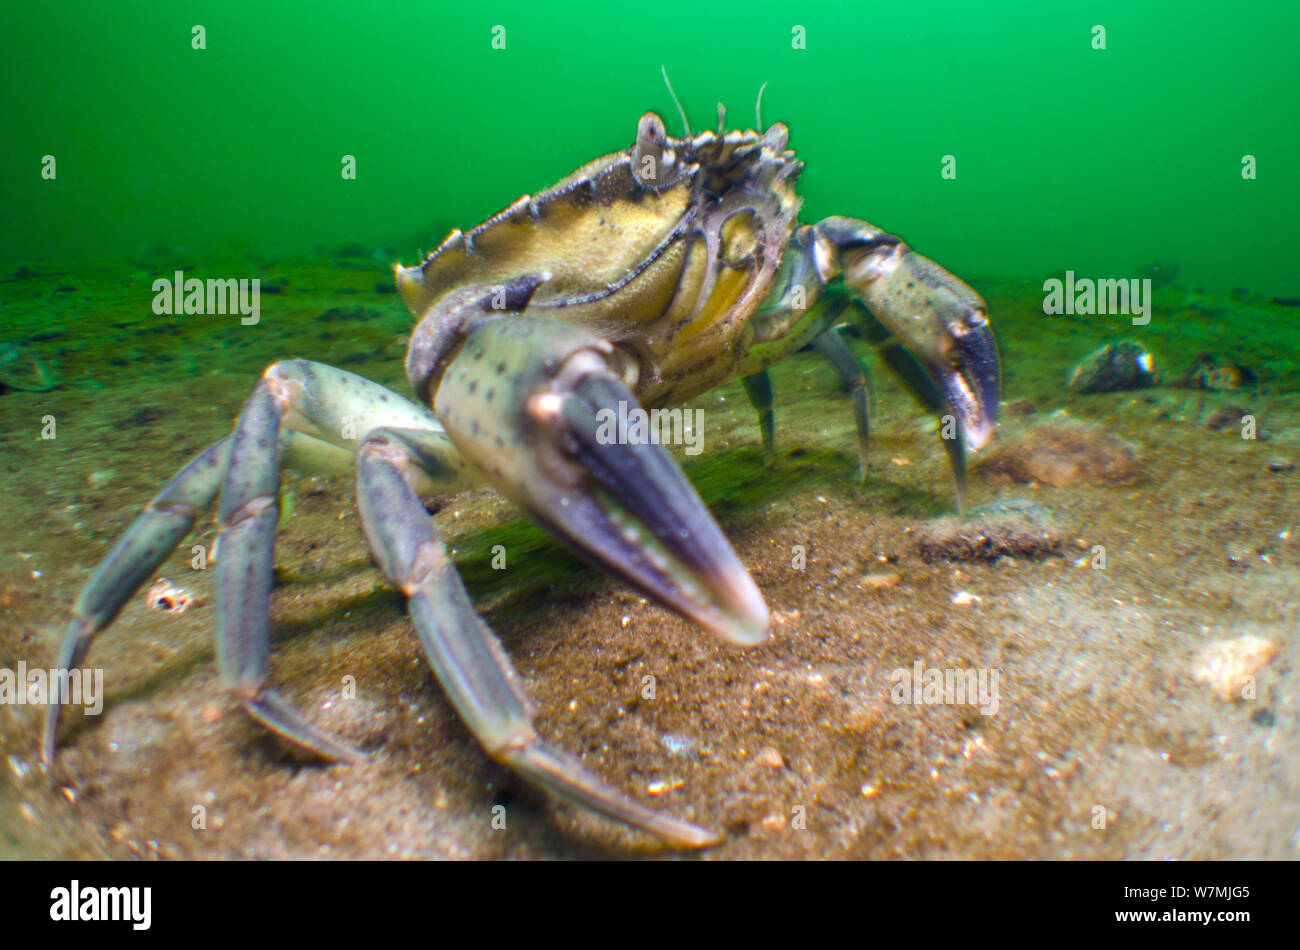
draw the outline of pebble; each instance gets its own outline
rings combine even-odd
[[[1237,701],[1249,698],[1244,691],[1250,679],[1276,656],[1279,648],[1276,642],[1253,635],[1243,635],[1237,638],[1214,641],[1201,648],[1193,664],[1194,679],[1207,685],[1224,701]]]
[[[1231,428],[1236,428],[1243,425],[1243,418],[1251,414],[1249,410],[1237,405],[1225,405],[1217,409],[1207,420],[1205,424],[1206,428],[1216,432]]]
[[[685,784],[684,779],[678,778],[672,778],[670,779],[662,779],[651,782],[647,787],[647,794],[651,796],[657,796],[681,787]]]
[[[877,589],[882,588],[889,588],[897,585],[901,579],[900,575],[896,573],[884,573],[882,574],[869,574],[865,575],[861,578],[860,585],[867,588]]]
[[[157,580],[149,590],[146,596],[147,602],[152,609],[173,613],[183,613],[193,602],[194,598],[192,593],[185,589],[177,587],[166,578],[162,577]]]
[[[695,752],[696,744],[691,738],[669,733],[661,737],[661,744],[668,754],[675,756],[687,756]]]
[[[924,522],[913,532],[917,551],[925,562],[979,560],[995,562],[1004,557],[1013,556],[1037,561],[1061,550],[1063,539],[1051,513],[1041,505],[1021,499],[1005,499],[998,502],[973,508],[962,518],[949,516]]]
[[[1138,343],[1128,340],[1107,344],[1084,358],[1071,372],[1067,384],[1070,389],[1083,393],[1101,393],[1146,388],[1155,385],[1154,360],[1150,353]]]

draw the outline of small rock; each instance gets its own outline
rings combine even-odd
[[[1073,370],[1068,381],[1069,388],[1082,393],[1101,393],[1144,388],[1154,385],[1153,359],[1150,353],[1138,343],[1126,340],[1106,345],[1084,358]]]
[[[1250,415],[1250,411],[1237,405],[1223,405],[1213,413],[1206,422],[1206,428],[1212,431],[1218,431],[1243,425],[1243,417]]]
[[[1201,353],[1192,362],[1188,369],[1173,384],[1177,386],[1215,391],[1224,391],[1252,387],[1258,383],[1258,377],[1254,371],[1247,367],[1210,353]]]
[[[672,778],[655,780],[648,785],[646,790],[648,795],[655,796],[661,795],[681,787],[685,784],[684,779],[674,777]]]
[[[776,748],[769,746],[758,751],[755,755],[754,760],[755,764],[774,769],[779,769],[785,766],[784,759]]]
[[[863,576],[859,582],[860,586],[873,589],[889,588],[897,585],[901,579],[900,575],[896,573],[884,573],[882,574],[868,574]]]
[[[1062,537],[1049,512],[1040,505],[1021,499],[1008,499],[971,509],[966,518],[946,517],[924,523],[915,532],[917,551],[926,562],[939,560],[960,561],[977,559],[992,562],[1007,555],[1039,559],[1059,551],[1062,546]]]
[[[660,742],[669,755],[677,756],[688,756],[695,753],[695,741],[687,737],[669,733],[662,736]]]
[[[1276,472],[1285,472],[1293,470],[1295,467],[1294,459],[1279,457],[1275,457],[1268,460],[1266,466],[1269,471]]]
[[[183,613],[193,602],[193,595],[187,590],[175,586],[166,577],[160,577],[145,595],[150,608],[171,613]]]
[[[87,475],[87,481],[91,488],[97,490],[102,488],[109,484],[115,476],[115,473],[111,471],[95,471]]]
[[[1235,639],[1213,641],[1200,650],[1193,664],[1193,676],[1197,681],[1205,683],[1224,701],[1239,701],[1245,699],[1245,688],[1256,673],[1273,659],[1279,648],[1276,642],[1252,635],[1244,635]]]
[[[1141,472],[1136,450],[1112,434],[1101,424],[1086,424],[1057,415],[1032,427],[1020,441],[996,453],[983,465],[983,470],[997,480],[1024,484],[1038,481],[1059,488],[1084,480],[1099,483],[1113,483],[1131,480]]]

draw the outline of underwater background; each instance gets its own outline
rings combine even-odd
[[[737,651],[572,557],[490,488],[426,500],[480,614],[500,636],[537,708],[538,729],[614,786],[654,808],[723,830],[717,858],[1300,858],[1300,398],[1300,4],[1281,2],[744,3],[88,2],[59,8],[6,2],[0,22],[0,672],[53,664],[78,590],[138,512],[187,460],[226,434],[265,367],[295,356],[340,366],[408,395],[403,363],[413,319],[393,290],[392,270],[599,156],[629,147],[647,110],[683,133],[664,69],[693,129],[751,126],[761,85],[763,122],[788,124],[806,223],[837,214],[870,220],[967,281],[987,300],[1001,358],[1002,404],[995,440],[974,456],[964,516],[934,423],[857,335],[848,342],[872,370],[870,472],[859,485],[851,397],[818,354],[804,350],[773,366],[777,459],[765,465],[755,415],[737,381],[691,401],[704,415],[704,454],[675,456],[758,584],[774,618],[770,645]],[[213,572],[192,559],[216,538],[215,517],[204,516],[89,652],[108,689],[102,715],[67,714],[55,764],[40,763],[40,707],[0,700],[0,858],[607,857],[660,853],[651,842],[538,792],[484,755],[431,676],[399,595],[375,567],[358,521],[351,477],[285,475],[276,562],[272,680],[314,722],[374,754],[355,769],[305,764],[242,714],[215,671]],[[919,663],[930,669],[1001,671],[1000,711],[890,702],[891,675]],[[1118,314],[1045,314],[1045,283],[1067,273],[1152,281],[1149,324]],[[261,278],[261,316],[155,313],[153,282],[179,270],[200,278]],[[498,806],[509,814],[508,834],[484,831]]]
[[[353,240],[409,261],[452,229],[482,220],[522,193],[535,193],[591,158],[629,145],[642,112],[659,111],[674,135],[682,131],[659,71],[664,65],[696,130],[715,126],[715,102],[728,107],[729,123],[749,127],[762,82],[765,119],[791,126],[791,146],[804,161],[805,221],[836,213],[864,218],[903,236],[967,277],[1060,271],[1124,275],[1160,260],[1178,263],[1189,284],[1298,296],[1300,128],[1296,120],[1300,7],[1280,0],[1224,5],[1210,2],[914,3],[657,3],[651,8],[575,2],[470,4],[317,2],[235,3],[78,3],[54,25],[41,7],[10,3],[2,13],[4,150],[0,151],[0,262],[127,260],[167,245],[208,261],[251,253],[303,254]],[[57,180],[41,179],[41,156],[57,158]],[[356,156],[356,180],[339,175],[342,155]],[[191,49],[192,25],[206,27],[206,50]],[[1257,157],[1257,178],[1242,180],[1242,156]],[[956,179],[939,175],[944,155],[956,158]],[[1093,49],[1093,26],[1105,26],[1105,49]]]

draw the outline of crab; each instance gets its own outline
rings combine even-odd
[[[784,124],[728,131],[720,107],[718,129],[671,138],[658,114],[641,117],[632,146],[589,162],[545,192],[524,196],[469,232],[455,231],[417,266],[394,266],[397,289],[416,320],[404,363],[415,401],[341,369],[299,358],[270,365],[243,406],[232,433],[201,452],[157,494],[94,570],[73,606],[57,667],[79,667],[93,641],[216,500],[219,512],[215,634],[221,679],[252,718],[290,743],[326,760],[355,763],[364,754],[310,722],[268,682],[272,577],[281,471],[355,472],[358,508],[370,548],[381,570],[406,596],[409,615],[434,673],[455,709],[488,755],[553,793],[674,846],[704,848],[722,840],[716,831],[655,811],[603,782],[571,755],[537,734],[532,708],[506,651],[475,610],[421,496],[489,483],[574,552],[733,645],[750,647],[767,639],[770,619],[763,596],[674,459],[659,441],[609,437],[600,420],[607,409],[672,407],[739,377],[758,415],[764,454],[770,465],[775,434],[768,366],[810,344],[827,359],[852,393],[861,475],[867,471],[869,377],[838,328],[855,323],[911,391],[947,424],[941,427],[962,504],[967,451],[985,445],[994,430],[1001,370],[985,302],[961,280],[871,223],[841,216],[800,224],[799,172]],[[47,709],[42,751],[53,762],[60,706]]]

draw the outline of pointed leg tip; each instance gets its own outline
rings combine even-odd
[[[59,713],[60,707],[56,705],[49,705],[46,709],[40,754],[42,764],[48,769],[54,763],[57,753],[57,731],[59,720]]]
[[[256,697],[241,697],[242,705],[252,718],[299,749],[306,751],[327,762],[351,765],[359,765],[367,760],[367,755],[307,721],[274,690],[264,690]]]
[[[340,744],[342,754],[330,761],[340,764],[351,766],[358,766],[363,764],[369,760],[370,756],[362,750],[357,749],[353,747]]]
[[[718,846],[726,841],[726,835],[718,831],[684,822],[676,822],[680,827],[672,839],[673,843],[685,848],[696,850],[704,850]]]

